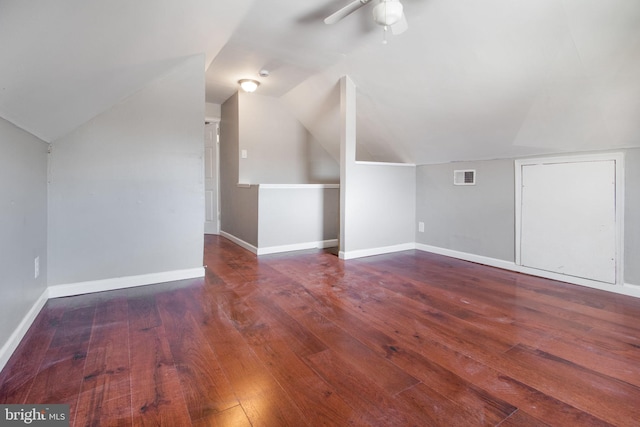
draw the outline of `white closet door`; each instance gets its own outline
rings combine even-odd
[[[608,283],[616,284],[616,203],[615,160],[522,165],[520,263],[525,266]]]

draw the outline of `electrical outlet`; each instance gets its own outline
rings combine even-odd
[[[419,222],[418,225],[419,232],[424,232],[425,228],[424,229],[425,225],[424,222]]]
[[[34,278],[38,278],[39,276],[40,271],[39,266],[39,256],[36,256],[34,260]]]

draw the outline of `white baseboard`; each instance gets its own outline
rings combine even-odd
[[[515,270],[516,264],[513,262],[503,260],[454,250],[429,245],[416,243],[416,249],[423,251],[442,255],[477,263],[509,270]]]
[[[13,353],[16,349],[39,313],[46,303],[49,297],[48,294],[48,289],[45,289],[26,314],[8,339],[4,344],[0,350],[0,371],[3,369]]]
[[[623,289],[624,289],[626,293],[624,294],[633,296],[640,297],[640,285],[632,284],[628,283],[624,283],[623,285]]]
[[[49,298],[56,298],[98,292],[114,290],[127,288],[161,283],[180,280],[204,277],[205,274],[204,267],[197,268],[171,271],[131,276],[66,284],[49,286]]]
[[[609,284],[592,280],[536,269],[524,266],[518,265],[514,262],[507,261],[478,255],[417,243],[416,249],[477,263],[490,266],[530,275],[564,282],[611,292],[636,297],[640,297],[640,286],[626,283],[622,284]]]
[[[220,235],[228,239],[247,250],[257,255],[258,249],[256,246],[244,241],[233,235],[223,231],[220,231]]]
[[[314,242],[305,242],[296,244],[275,246],[265,247],[259,248],[233,235],[223,231],[220,231],[220,235],[228,239],[247,250],[259,256],[263,255],[310,249],[321,248],[325,248],[338,246],[338,239],[333,239]]]
[[[257,248],[257,255],[263,255],[287,252],[293,251],[313,249],[334,247],[338,246],[338,239],[332,239],[328,240],[313,242],[307,242],[295,244]]]
[[[416,244],[412,242],[413,243],[408,243],[396,245],[357,250],[349,251],[339,251],[339,258],[346,260],[377,255],[403,251],[408,250],[412,250],[416,248]]]

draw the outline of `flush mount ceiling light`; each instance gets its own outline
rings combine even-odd
[[[240,86],[245,92],[250,93],[255,92],[260,83],[258,81],[250,79],[242,79],[237,82],[241,85]]]

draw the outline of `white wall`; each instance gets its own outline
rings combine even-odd
[[[41,140],[0,118],[0,350],[0,370],[13,349],[5,347],[18,344],[9,342],[11,336],[46,289],[47,271],[47,153],[48,145]],[[40,258],[40,277],[34,278],[34,257]]]
[[[206,104],[205,102],[205,120],[219,121],[221,117],[221,105],[207,102]]]
[[[239,149],[247,151],[247,158],[239,158],[239,182],[254,184],[292,184],[315,183],[337,183],[339,179],[339,165],[314,138],[308,131],[289,111],[285,103],[277,98],[262,96],[258,94],[240,92],[238,96],[239,120]]]
[[[151,83],[140,91],[51,145],[49,203],[49,285],[57,285],[202,267],[204,208],[203,166],[204,136],[204,57],[196,56],[187,59],[160,79]]]

